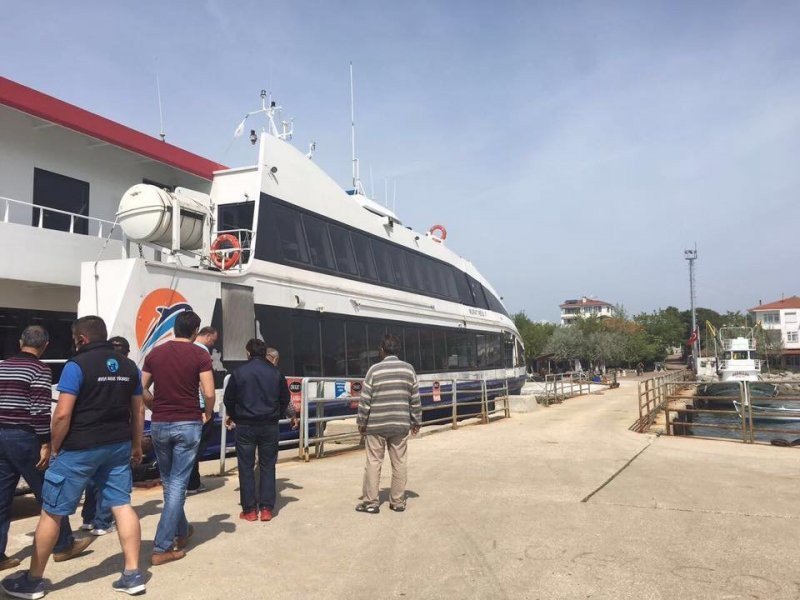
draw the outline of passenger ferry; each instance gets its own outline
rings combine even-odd
[[[423,392],[445,392],[452,378],[507,385],[510,393],[519,393],[525,378],[523,347],[499,295],[470,262],[448,249],[444,226],[420,233],[405,226],[395,213],[368,198],[358,184],[346,192],[315,164],[312,157],[290,145],[291,126],[278,120],[280,108],[264,99],[258,113],[265,118],[265,127],[249,136],[258,149],[255,165],[230,169],[3,79],[3,129],[31,138],[26,159],[4,173],[2,239],[9,259],[0,268],[4,295],[2,311],[7,324],[3,352],[12,352],[22,325],[39,320],[54,333],[55,360],[66,357],[77,292],[81,289],[77,313],[102,315],[112,334],[130,339],[133,357],[140,365],[149,349],[169,338],[176,315],[190,308],[222,332],[214,359],[220,388],[224,372],[245,359],[245,340],[257,335],[281,351],[281,371],[294,378],[317,377],[357,380],[376,360],[380,337],[391,332],[403,340],[403,358],[417,367]],[[83,203],[47,204],[43,191],[53,179],[61,184],[50,197],[83,198]],[[9,185],[6,181],[25,180],[24,170],[33,171],[33,186]],[[15,152],[13,139],[1,149],[10,156]],[[55,166],[39,158],[48,155]]]

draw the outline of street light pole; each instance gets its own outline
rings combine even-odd
[[[694,337],[697,330],[695,303],[696,298],[695,291],[695,280],[694,263],[698,256],[696,243],[694,249],[688,249],[684,250],[684,257],[689,263],[690,295],[690,302],[692,325],[691,336]],[[699,335],[692,345],[693,366],[695,373],[697,373],[699,352]]]

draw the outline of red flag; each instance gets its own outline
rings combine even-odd
[[[687,346],[692,346],[698,339],[698,331],[699,330],[695,329],[687,342]]]

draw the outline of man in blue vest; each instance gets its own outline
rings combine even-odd
[[[141,442],[143,427],[142,388],[139,372],[134,362],[118,354],[107,341],[107,326],[99,316],[86,316],[75,321],[71,330],[78,353],[65,366],[58,385],[59,397],[51,425],[51,444],[52,456],[42,491],[42,510],[36,530],[30,569],[5,578],[0,585],[9,596],[36,600],[46,594],[44,571],[58,537],[62,518],[75,512],[89,480],[95,485],[103,507],[109,507],[114,516],[124,557],[124,570],[122,576],[112,584],[114,590],[134,595],[145,592],[145,581],[138,567],[141,538],[139,519],[131,504],[132,473],[131,464],[140,462],[142,457]]]

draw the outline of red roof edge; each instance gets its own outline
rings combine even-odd
[[[749,312],[765,311],[787,309],[800,309],[800,297],[795,295],[784,299],[761,305],[748,309]]]
[[[38,91],[0,76],[0,103],[20,111],[133,152],[153,160],[176,168],[210,181],[214,171],[226,169],[223,165],[191,153],[185,150]]]

